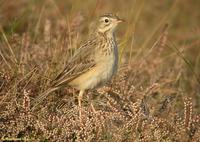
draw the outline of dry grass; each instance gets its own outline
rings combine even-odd
[[[200,42],[200,32],[199,27],[200,23],[199,2],[193,0],[189,2],[185,0],[168,0],[163,2],[149,1],[120,1],[90,0],[84,3],[79,0],[73,1],[54,0],[34,1],[19,0],[17,3],[12,1],[8,2],[0,1],[0,139],[30,139],[34,141],[81,141],[94,142],[98,141],[121,142],[143,141],[148,142],[154,141],[183,142],[191,141],[196,142],[200,141],[200,86],[200,54],[199,50]],[[107,11],[117,13],[127,21],[117,32],[118,41],[120,45],[120,68],[115,78],[103,88],[89,91],[85,94],[83,102],[83,122],[79,123],[77,100],[77,91],[69,87],[53,93],[44,100],[37,110],[32,111],[33,100],[42,92],[46,89],[51,79],[55,77],[62,68],[67,60],[77,48],[81,41],[85,39],[90,31],[88,27],[92,27],[91,21],[98,15]],[[93,110],[91,104],[96,108],[96,114]]]

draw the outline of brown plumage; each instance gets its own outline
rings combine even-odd
[[[92,89],[96,88],[103,85],[112,78],[115,73],[117,69],[118,63],[118,55],[117,44],[115,40],[114,32],[119,22],[123,21],[113,14],[105,14],[99,18],[97,28],[87,41],[79,48],[68,62],[63,70],[52,82],[48,90],[41,94],[35,101],[33,109],[50,93],[61,88],[62,87],[71,86],[79,90],[80,90],[79,97],[78,96],[80,110],[79,113],[81,119],[81,102],[82,96],[85,90]]]

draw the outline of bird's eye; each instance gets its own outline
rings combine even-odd
[[[108,23],[109,21],[109,19],[105,19],[105,23]]]

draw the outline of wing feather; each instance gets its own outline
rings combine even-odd
[[[78,49],[77,50],[74,55],[70,58],[62,72],[52,81],[52,86],[61,86],[68,83],[82,74],[86,72],[96,65],[94,58],[95,54],[95,51],[98,45],[98,43],[95,37],[93,37],[84,44]]]

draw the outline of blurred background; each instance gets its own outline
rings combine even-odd
[[[158,31],[165,23],[169,23],[170,27],[170,37],[175,40],[178,38],[184,42],[189,42],[195,39],[198,35],[198,29],[200,14],[198,11],[199,9],[199,1],[195,0],[188,1],[186,0],[168,0],[159,2],[154,0],[147,0],[149,1],[141,0],[142,1],[134,0],[126,0],[128,1],[116,0],[117,1],[112,0],[108,1],[104,0],[88,0],[84,2],[78,0],[72,1],[74,0],[42,0],[44,1],[36,0],[32,0],[28,1],[24,0],[19,0],[18,2],[1,0],[0,3],[0,21],[1,25],[4,29],[7,34],[16,32],[19,33],[26,32],[24,31],[34,32],[37,28],[40,29],[44,23],[46,19],[50,19],[54,23],[58,22],[63,20],[63,25],[66,24],[66,25],[72,22],[80,22],[84,29],[88,28],[88,24],[98,16],[105,13],[115,13],[126,20],[126,23],[122,26],[120,30],[123,34],[122,38],[130,38],[133,34],[137,35],[134,41],[137,46],[143,44],[145,39],[150,38],[149,36]]]

